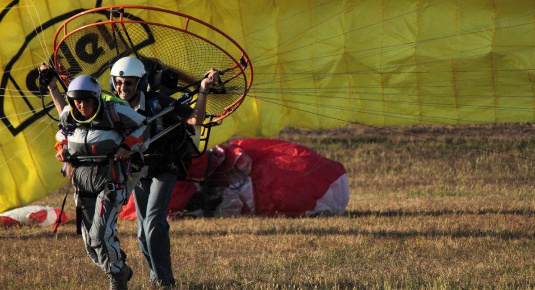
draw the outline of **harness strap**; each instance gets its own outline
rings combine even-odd
[[[79,235],[83,234],[82,233],[81,229],[82,225],[82,214],[83,216],[82,208],[80,207],[76,207],[76,233]]]
[[[119,189],[125,189],[128,187],[124,184],[126,183],[109,183],[108,185],[108,189],[109,189],[111,193],[111,191],[115,191]]]
[[[204,214],[208,216],[212,216],[213,214],[209,207],[210,192],[209,191],[209,183],[210,175],[209,173],[211,168],[210,167],[212,159],[213,158],[215,157],[215,153],[211,151],[208,154],[207,162],[207,166],[204,177],[204,180],[201,181],[202,207]]]
[[[114,164],[113,159],[109,158],[108,173],[108,178],[109,182],[107,187],[110,192],[114,192],[120,189],[126,189],[127,178],[129,177],[129,174],[127,174],[126,170],[123,165],[126,165],[122,162],[120,166],[120,170],[122,169],[123,173],[123,177],[124,177],[122,182],[117,182],[119,178],[117,175]],[[129,163],[131,162],[127,161],[129,165]]]
[[[111,101],[108,101],[107,104],[108,113],[111,121],[113,122],[112,126],[114,129],[116,124],[120,124],[120,120],[118,115],[115,109],[115,103]],[[128,161],[122,164],[125,166],[121,166],[122,172],[125,178],[125,183],[127,178],[129,178],[131,171],[131,165],[130,161]],[[116,180],[118,176],[108,176],[111,178],[108,180],[112,181]],[[124,139],[126,136],[125,132],[121,130],[120,132],[121,132]],[[112,175],[116,175],[116,173],[113,169]],[[112,162],[111,161],[113,160],[110,160],[110,168],[114,168],[112,167],[111,166]]]
[[[77,197],[76,204],[76,233],[79,235],[83,234],[82,233],[81,226],[82,228],[82,218],[83,214],[81,206],[81,200],[83,197],[83,193],[77,188],[79,187],[75,187],[75,193]]]
[[[112,126],[115,127],[115,124],[119,123],[120,121],[113,102],[106,102],[107,106],[111,121],[113,122]]]
[[[69,191],[71,187],[71,183],[69,183],[69,186],[64,197],[62,204],[60,213],[57,216],[56,220],[54,224],[53,231],[51,231],[55,234],[56,233],[59,226],[62,222],[62,216],[64,212],[64,208],[66,203],[66,201]]]

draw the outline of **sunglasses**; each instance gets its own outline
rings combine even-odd
[[[127,86],[131,86],[135,84],[135,82],[133,81],[124,81],[124,82],[120,80],[119,80],[115,82],[116,86],[120,86],[122,85]]]

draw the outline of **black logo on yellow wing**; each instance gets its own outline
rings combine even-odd
[[[29,48],[32,42],[38,42],[44,32],[53,29],[71,17],[86,10],[84,9],[77,9],[48,20],[26,36],[21,46],[6,65],[0,83],[0,118],[14,137],[33,123],[47,115],[41,103],[38,82],[39,74],[36,68],[28,71],[25,77],[14,77],[12,72],[21,71],[22,67],[28,66],[28,63],[22,64],[22,56],[32,53]],[[88,74],[97,78],[108,73],[109,66],[117,59],[132,52],[131,45],[127,41],[125,35],[120,33],[112,34],[113,28],[103,25],[91,25],[86,29],[82,29],[71,35],[60,44],[57,54],[63,70],[73,77],[79,74]],[[146,46],[153,44],[154,40],[150,28],[144,24],[140,24],[136,35],[135,50],[141,49]],[[6,116],[6,104],[14,100],[16,101],[17,112],[23,111],[31,112],[28,117]],[[19,1],[12,1],[0,14],[0,21],[11,12],[18,13],[16,6]],[[101,19],[93,23],[104,22],[108,20],[109,12],[101,11]],[[129,20],[143,20],[135,16],[124,13]],[[7,91],[11,97],[8,101],[6,98]],[[52,39],[46,39],[47,43],[51,43]],[[48,106],[48,110],[52,110],[54,106]]]

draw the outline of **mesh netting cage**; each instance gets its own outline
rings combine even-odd
[[[138,6],[110,6],[87,10],[66,20],[57,31],[54,40],[54,64],[63,82],[67,84],[76,76],[84,74],[96,77],[105,90],[110,82],[110,69],[115,61],[125,56],[132,56],[141,60],[145,65],[148,76],[150,90],[162,90],[178,99],[183,98],[186,103],[194,104],[196,89],[209,69],[214,68],[221,71],[221,82],[211,91],[212,95],[207,100],[207,124],[217,125],[241,104],[252,83],[253,70],[245,51],[225,33],[206,23],[181,13],[157,8]],[[158,22],[143,20],[155,18]]]

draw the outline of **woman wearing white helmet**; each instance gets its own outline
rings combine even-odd
[[[117,216],[127,198],[126,180],[128,173],[126,169],[128,165],[127,160],[132,152],[142,152],[148,147],[148,129],[143,123],[145,118],[121,102],[103,101],[100,86],[95,78],[83,74],[75,78],[70,84],[66,93],[68,105],[64,108],[60,116],[60,131],[57,135],[56,157],[59,161],[71,164],[74,169],[72,173],[72,180],[76,193],[77,217],[81,222],[80,229],[87,252],[93,261],[109,275],[112,289],[126,289],[127,281],[132,277],[132,270],[124,262],[124,252],[120,249],[116,229]],[[80,160],[76,156],[113,156],[113,159],[101,160],[88,158]]]
[[[125,57],[118,60],[111,69],[111,84],[119,97],[129,102],[130,106],[145,116],[152,117],[171,104],[175,107],[174,114],[170,113],[159,118],[151,124],[151,139],[166,128],[179,123],[180,125],[151,144],[145,154],[143,176],[134,188],[134,194],[138,227],[138,242],[150,268],[150,279],[157,286],[171,286],[176,284],[173,275],[170,250],[169,225],[167,221],[167,213],[173,189],[177,180],[185,180],[187,169],[191,162],[192,143],[187,127],[193,125],[201,125],[205,119],[206,98],[209,88],[216,82],[219,72],[213,68],[201,82],[194,109],[184,105],[176,104],[174,99],[159,92],[146,92],[147,80],[145,68],[141,61],[132,57]]]

